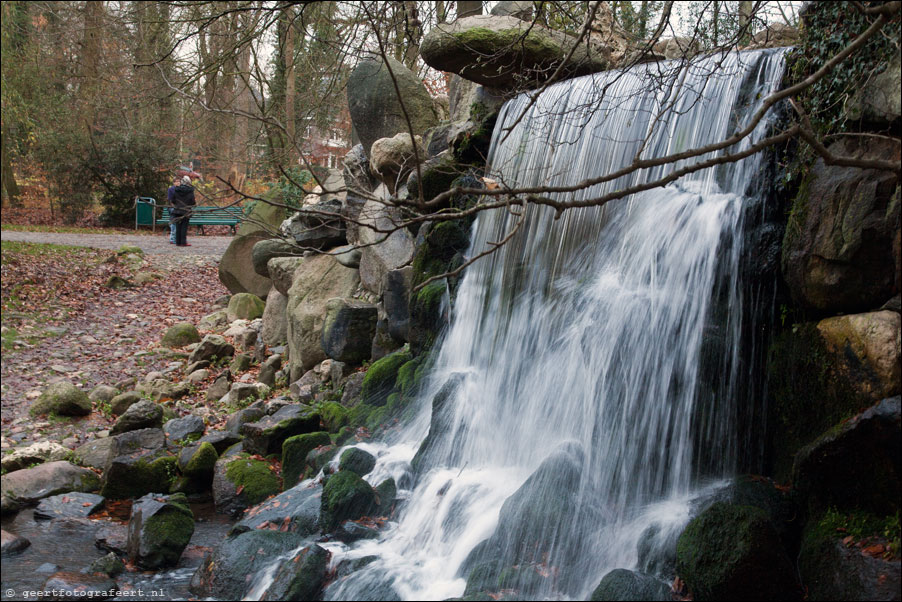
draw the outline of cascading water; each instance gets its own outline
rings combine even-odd
[[[473,591],[513,590],[528,598],[585,598],[606,572],[617,567],[638,568],[667,578],[666,554],[640,553],[636,545],[669,547],[690,515],[691,499],[738,469],[748,417],[746,400],[755,396],[747,358],[753,356],[746,318],[754,301],[738,275],[743,271],[743,227],[761,204],[760,157],[691,174],[667,186],[624,198],[601,208],[573,209],[556,219],[553,209],[531,206],[519,232],[505,247],[467,269],[456,297],[452,322],[437,358],[419,417],[393,442],[365,447],[380,459],[369,479],[374,484],[389,476],[410,484],[397,518],[380,539],[348,546],[328,544],[336,563],[356,559],[359,569],[332,582],[325,599],[440,599],[463,595],[468,578]],[[530,107],[526,94],[507,103],[498,121],[490,159],[493,176],[510,186],[567,185],[617,170],[639,157],[659,157],[722,140],[741,128],[781,80],[784,52],[769,50],[708,57],[685,67],[672,61],[570,80],[551,87]],[[479,252],[511,230],[518,217],[498,209],[478,217],[470,253]],[[556,199],[586,199],[663,176],[684,163],[643,170]],[[417,477],[409,478],[409,464],[430,427],[434,431],[417,459]],[[734,152],[763,136],[768,124],[763,122]]]

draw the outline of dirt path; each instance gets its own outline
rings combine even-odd
[[[146,263],[138,269],[158,274],[160,279],[135,287],[116,290],[94,286],[84,297],[84,309],[64,319],[39,324],[29,337],[21,337],[11,349],[4,349],[0,363],[0,403],[2,410],[2,449],[43,440],[62,442],[71,449],[107,430],[112,423],[108,416],[96,411],[86,418],[77,420],[32,419],[27,411],[39,391],[54,380],[65,379],[88,391],[98,384],[113,385],[127,378],[142,378],[152,370],[172,370],[177,358],[157,346],[168,325],[183,321],[196,322],[211,311],[215,300],[228,292],[218,279],[218,260],[232,238],[223,236],[191,237],[192,248],[175,248],[164,236],[92,235],[3,231],[1,239],[115,249],[127,244],[141,247],[145,252]],[[4,323],[16,317],[4,316]],[[95,268],[85,265],[86,273]]]
[[[139,246],[146,254],[159,255],[197,255],[221,257],[232,238],[231,236],[201,236],[189,234],[188,241],[192,247],[178,247],[168,243],[168,229],[153,235],[83,234],[36,232],[2,231],[0,237],[4,241],[13,241],[35,243],[45,243],[89,247],[115,250],[124,245]]]

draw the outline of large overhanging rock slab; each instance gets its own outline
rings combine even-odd
[[[513,88],[528,87],[546,80],[567,57],[571,49],[576,48],[564,68],[564,73],[569,76],[583,75],[611,68],[610,51],[603,46],[584,42],[577,44],[578,38],[509,16],[478,15],[460,19],[450,24],[440,24],[426,35],[420,49],[421,56],[428,65],[439,70],[455,73],[468,80],[497,88]]]

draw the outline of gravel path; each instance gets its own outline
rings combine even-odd
[[[4,241],[12,241],[34,243],[44,243],[87,247],[116,250],[125,244],[140,247],[147,255],[193,255],[221,257],[232,240],[232,236],[209,236],[189,235],[188,240],[192,247],[178,247],[168,243],[168,228],[156,235],[80,234],[66,233],[1,231],[0,238]]]

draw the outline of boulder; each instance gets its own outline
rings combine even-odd
[[[238,353],[233,358],[229,365],[229,369],[232,374],[240,374],[250,369],[252,365],[253,359],[251,356],[245,353]],[[234,390],[235,385],[233,385]]]
[[[898,178],[892,172],[826,165],[820,158],[811,169],[806,185],[802,186],[794,202],[783,245],[783,274],[794,300],[804,307],[826,313],[869,311],[881,305],[900,289],[900,198]],[[869,137],[843,137],[828,148],[832,154],[861,159],[875,159],[900,162],[900,146],[892,141]]]
[[[261,336],[264,343],[269,346],[275,346],[287,344],[287,313],[288,298],[273,287],[267,296],[266,304],[263,314]]]
[[[169,455],[165,445],[165,437],[162,430],[149,428],[131,431],[112,437],[113,442],[110,452],[110,458],[104,471],[101,492],[103,496],[112,499],[121,499],[142,496],[149,493],[164,493],[169,491],[170,486],[176,475],[176,458]]]
[[[366,57],[357,64],[348,81],[348,104],[353,127],[366,153],[377,139],[393,136],[399,132],[408,132],[408,123],[405,112],[409,118],[415,135],[420,134],[438,122],[431,97],[420,79],[402,64],[388,56],[384,62],[380,57]]]
[[[204,443],[210,443],[214,448],[218,454],[222,455],[227,449],[242,441],[242,437],[236,433],[225,431],[214,431],[200,438],[197,442],[198,446]]]
[[[290,255],[297,255],[305,251],[326,249],[346,243],[344,224],[341,219],[342,203],[338,198],[327,201],[323,201],[304,207],[282,223],[280,230],[281,234],[295,243],[294,250]]]
[[[205,331],[220,332],[226,328],[229,323],[227,312],[224,308],[213,312],[201,318],[198,324],[198,328]]]
[[[272,563],[274,559],[301,546],[304,540],[302,536],[296,533],[265,530],[253,530],[226,539],[205,556],[204,560],[193,576],[189,587],[190,591],[197,596],[228,600],[240,600],[244,598],[250,585],[247,575],[255,575]]]
[[[340,458],[339,465],[339,471],[348,470],[362,477],[372,471],[376,463],[376,458],[371,454],[359,448],[353,447],[343,452]]]
[[[270,278],[268,263],[270,259],[280,257],[300,257],[303,253],[303,249],[299,248],[297,244],[281,239],[273,238],[259,241],[254,245],[252,252],[252,260],[254,269],[257,274],[264,277]]]
[[[238,409],[243,405],[247,405],[253,400],[265,398],[269,391],[269,387],[261,383],[243,383],[238,382],[233,383],[228,393],[220,399],[220,404],[233,409]]]
[[[278,475],[272,469],[269,463],[255,458],[244,452],[231,456],[221,457],[215,464],[212,486],[213,497],[217,511],[237,517],[245,510],[262,502],[270,496],[278,494],[281,489]]]
[[[882,515],[897,513],[900,507],[900,478],[902,474],[900,470],[900,429],[902,425],[902,411],[900,407],[900,395],[884,400],[847,421],[837,425],[798,453],[793,469],[793,485],[808,505],[810,512],[815,515],[831,507],[847,511],[862,509]]]
[[[259,599],[264,601],[275,600],[317,600],[326,580],[328,564],[331,554],[321,547],[314,543],[295,552],[281,562],[273,575],[272,581],[264,594]]]
[[[412,136],[408,133],[402,132],[390,137],[381,138],[373,142],[369,155],[371,171],[387,186],[389,191],[393,192],[400,188],[410,171],[415,168],[418,158],[421,163],[425,158],[425,150],[421,136]]]
[[[42,415],[52,413],[62,416],[85,416],[90,414],[92,410],[92,403],[85,392],[66,381],[59,381],[48,386],[33,404],[29,410],[32,416]]]
[[[111,435],[116,435],[131,431],[142,429],[158,429],[162,427],[163,415],[163,408],[158,404],[148,400],[142,400],[130,406],[116,421],[110,432]]]
[[[339,526],[344,520],[354,520],[371,514],[378,506],[378,502],[375,492],[371,486],[355,473],[348,471],[340,471],[328,478],[323,489],[320,521],[323,531],[327,533]]]
[[[105,498],[96,494],[80,492],[69,492],[69,493],[52,496],[41,500],[34,511],[34,519],[73,518],[86,518],[100,509],[105,504]]]
[[[362,255],[362,250],[354,245],[345,245],[332,249],[329,253],[341,264],[349,268],[358,269]]]
[[[359,276],[357,271],[343,266],[332,257],[327,255],[316,255],[304,259],[303,264],[297,269],[292,286],[288,293],[288,303],[287,307],[289,360],[292,377],[309,369],[321,362],[327,357],[321,346],[322,329],[325,318],[327,300],[338,297],[345,298],[354,297],[359,285]]]
[[[207,401],[218,401],[228,394],[230,392],[233,380],[231,372],[227,369],[214,379],[213,383],[208,388],[205,395]]]
[[[92,402],[110,402],[119,392],[117,388],[110,386],[101,384],[92,389],[88,396]]]
[[[652,601],[672,601],[671,590],[669,585],[654,577],[626,569],[615,569],[604,576],[589,598],[590,601],[635,601],[639,602]]]
[[[200,342],[201,338],[197,329],[193,324],[186,322],[181,322],[175,324],[168,328],[161,341],[161,345],[172,348],[179,348],[184,347],[192,343]]]
[[[244,437],[244,448],[248,453],[259,454],[263,456],[280,453],[285,440],[293,436],[318,431],[320,426],[320,416],[307,406],[295,405],[290,405],[282,408],[270,416],[267,416],[256,422],[246,423],[241,426],[241,433]]]
[[[307,467],[306,458],[310,451],[318,447],[332,444],[328,432],[320,431],[298,435],[287,438],[282,445],[282,468],[283,488],[287,489],[292,488],[300,481]]]
[[[214,361],[232,357],[235,352],[234,348],[225,338],[220,335],[211,334],[205,336],[195,349],[191,353],[188,358],[188,363],[204,360]]]
[[[546,80],[567,57],[573,47],[577,46],[564,67],[563,73],[570,77],[602,71],[612,66],[612,54],[610,48],[597,44],[577,43],[577,39],[570,35],[510,16],[476,15],[459,19],[449,24],[439,24],[427,33],[420,46],[420,53],[426,63],[436,69],[457,74],[466,79],[488,86],[507,89],[519,89],[534,87]]]
[[[175,383],[171,382],[165,378],[158,378],[144,386],[145,394],[154,401],[172,400],[179,399],[188,395],[192,392],[192,386],[187,382],[179,382]]]
[[[203,418],[202,417],[192,414],[184,417],[170,420],[163,425],[163,431],[169,441],[184,441],[192,438],[196,439],[202,436],[206,428]]]
[[[360,242],[363,246],[360,267],[360,279],[365,288],[380,296],[383,280],[387,272],[408,264],[413,256],[414,250],[413,237],[407,229],[399,227],[403,219],[398,209],[377,201],[371,200],[366,203],[359,216],[362,225],[359,231]]]
[[[792,562],[788,558],[777,533],[764,512],[758,508],[717,502],[691,521],[679,539],[677,547],[677,571],[697,600],[772,599],[796,599],[801,596]]]
[[[19,536],[7,531],[5,529],[0,532],[0,556],[5,557],[15,555],[20,553],[30,546],[31,542],[27,538]]]
[[[326,304],[326,314],[321,333],[321,346],[326,355],[333,359],[355,365],[369,359],[371,343],[375,333],[378,316],[377,307],[373,304],[351,299],[329,299]]]
[[[75,572],[62,571],[53,574],[44,582],[39,591],[52,593],[44,598],[52,600],[68,600],[79,599],[102,600],[114,598],[119,588],[116,582],[108,576]]]
[[[101,573],[114,578],[127,570],[125,565],[114,552],[110,552],[105,556],[93,561],[89,566],[86,572],[90,574]]]
[[[835,368],[861,395],[874,399],[878,399],[900,393],[902,385],[902,316],[894,311],[884,310],[870,313],[841,316],[826,319],[818,323],[817,328],[825,342],[826,348],[832,355],[832,362]]]
[[[111,449],[114,443],[113,438],[108,437],[91,440],[74,450],[74,456],[78,463],[86,467],[101,469],[105,469],[111,456]]]
[[[241,320],[253,320],[262,317],[265,306],[265,302],[259,297],[250,293],[236,293],[230,300],[227,310],[227,314],[230,321]],[[235,336],[227,331],[228,336]]]
[[[64,460],[68,458],[73,451],[56,443],[48,441],[42,441],[27,446],[15,448],[11,452],[4,455],[1,460],[3,473],[7,473],[27,468],[40,463]]]
[[[270,280],[254,271],[252,256],[253,247],[258,241],[271,238],[285,218],[284,208],[257,201],[248,219],[244,220],[239,227],[236,236],[232,239],[219,264],[219,279],[231,293],[249,292],[263,298],[270,288]]]
[[[342,208],[342,216],[346,225],[346,238],[351,245],[358,245],[360,242],[359,230],[360,232],[360,214],[366,204],[368,199],[363,196],[359,196],[355,194],[348,194]],[[369,197],[372,193],[368,192],[365,197]],[[377,190],[376,186],[374,186],[373,190]]]
[[[447,149],[447,142],[446,149],[436,156],[431,158],[421,165],[419,172],[415,170],[411,171],[407,179],[408,194],[413,198],[418,198],[421,192],[423,201],[429,201],[452,188],[455,180],[462,175],[461,168],[455,160],[451,151]]]
[[[322,490],[322,485],[311,482],[306,484],[295,485],[282,493],[248,510],[242,519],[231,528],[229,535],[233,536],[247,531],[268,530],[296,533],[303,536],[316,535],[320,530],[319,518]]]
[[[140,568],[146,570],[156,570],[177,564],[194,531],[194,516],[187,504],[187,500],[183,494],[175,494],[168,496],[157,495],[146,495],[133,504],[128,525],[128,539],[127,548],[130,561]]]
[[[267,267],[271,276],[273,288],[281,294],[287,296],[293,282],[294,275],[297,270],[306,260],[302,257],[277,257],[269,260]]]
[[[264,410],[258,407],[249,407],[237,411],[231,414],[228,419],[225,426],[226,430],[237,435],[240,434],[241,426],[246,423],[258,421],[266,415]]]
[[[394,389],[397,380],[398,372],[403,365],[412,359],[410,351],[402,350],[384,357],[371,365],[362,383],[361,396],[364,403],[375,406],[384,405],[388,396]]]
[[[365,192],[371,191],[376,186],[376,180],[370,172],[369,163],[366,152],[362,144],[357,144],[346,154],[342,161],[343,167],[342,173],[344,181],[349,192],[357,196]],[[347,193],[343,205],[343,209],[346,204],[347,200]],[[376,136],[373,141],[379,138],[385,136]]]
[[[99,479],[93,471],[73,465],[66,461],[55,461],[42,464],[36,467],[18,470],[5,474],[0,482],[2,490],[2,513],[6,514],[36,503],[45,498],[59,494],[73,492],[89,492],[97,490],[100,485]]]
[[[861,121],[881,127],[897,123],[902,117],[902,74],[902,55],[897,51],[891,59],[884,63],[884,69],[878,73],[873,73],[862,86],[858,88],[845,105],[845,113],[847,118],[854,121]]]
[[[344,383],[341,404],[346,407],[353,407],[361,402],[362,385],[367,373],[361,372],[355,372],[348,376]]]
[[[215,466],[219,456],[214,446],[209,441],[187,447],[181,450],[178,456],[178,466],[182,476],[173,488],[177,491],[188,493],[200,493],[208,490],[212,483]]]
[[[113,415],[119,416],[125,413],[130,406],[143,400],[143,397],[138,391],[127,391],[115,396],[110,402],[111,410]]]

